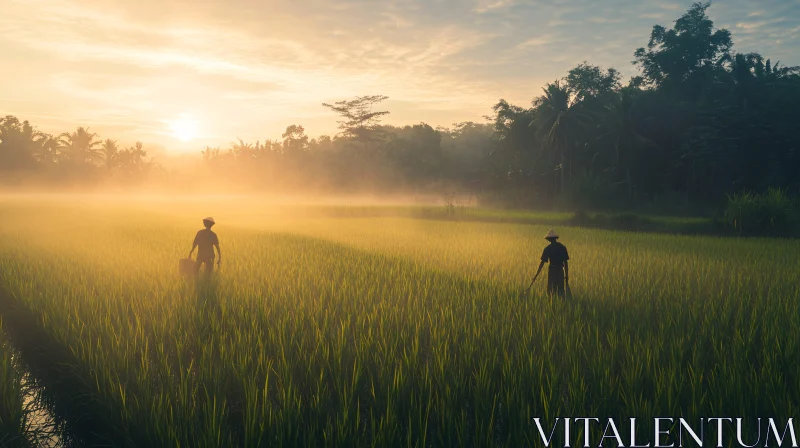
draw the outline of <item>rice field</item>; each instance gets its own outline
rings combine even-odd
[[[558,228],[570,252],[571,302],[546,298],[542,279],[530,295],[520,294],[539,262],[547,226],[441,221],[387,216],[338,218],[242,199],[191,201],[109,201],[77,199],[16,199],[0,200],[0,281],[5,299],[33,322],[26,330],[47,343],[35,356],[65,360],[73,382],[53,385],[52,393],[85,402],[80,419],[90,419],[104,439],[117,446],[540,446],[534,419],[586,415],[622,418],[738,416],[788,418],[800,412],[799,337],[800,241],[690,237]],[[177,276],[177,261],[188,253],[203,216],[214,215],[223,255],[222,267],[212,278],[190,281]]]
[[[25,420],[23,409],[21,378],[15,364],[14,352],[3,330],[3,321],[0,317],[0,446],[24,446]]]

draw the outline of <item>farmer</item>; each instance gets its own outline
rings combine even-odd
[[[208,217],[203,220],[204,229],[198,231],[194,240],[192,248],[189,254],[190,259],[196,247],[198,250],[195,268],[195,274],[199,273],[201,265],[205,263],[205,272],[210,275],[213,271],[213,264],[215,256],[213,248],[215,248],[219,256],[218,265],[221,263],[221,254],[217,234],[210,229],[216,223],[212,217]]]
[[[531,284],[531,286],[541,272],[545,263],[549,262],[547,291],[549,295],[557,294],[563,298],[565,295],[565,285],[568,284],[568,275],[569,269],[568,262],[569,258],[567,248],[556,240],[560,237],[551,229],[544,238],[550,243],[543,251],[540,264]]]

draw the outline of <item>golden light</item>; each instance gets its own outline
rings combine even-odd
[[[198,129],[198,125],[197,121],[186,115],[182,115],[179,119],[173,121],[169,124],[174,137],[182,141],[187,142],[197,137]]]

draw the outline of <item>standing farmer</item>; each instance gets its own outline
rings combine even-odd
[[[551,229],[544,238],[550,243],[544,250],[541,257],[541,261],[537,271],[531,283],[531,287],[541,272],[545,263],[549,261],[547,291],[549,295],[557,294],[563,298],[565,295],[565,287],[568,287],[568,275],[569,269],[568,262],[569,258],[567,248],[556,240],[560,237]]]
[[[205,263],[205,272],[210,275],[213,270],[213,265],[215,256],[214,251],[214,247],[219,256],[218,265],[221,263],[221,255],[218,238],[215,232],[211,231],[211,227],[216,223],[211,216],[202,220],[205,228],[197,232],[192,248],[189,254],[190,259],[196,247],[198,250],[195,268],[195,274],[199,273],[201,265]]]

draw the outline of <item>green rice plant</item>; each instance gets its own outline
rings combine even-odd
[[[23,411],[23,403],[21,379],[21,375],[16,365],[15,354],[4,333],[2,316],[0,318],[0,446],[9,447],[17,446],[22,447],[27,446],[27,441],[24,436],[26,425],[25,413]]]
[[[785,190],[770,188],[765,194],[759,194],[748,192],[738,193],[728,197],[724,216],[727,223],[741,235],[764,235],[783,236],[790,235],[798,230],[797,212],[792,199]]]
[[[740,415],[784,418],[798,413],[800,386],[793,367],[800,356],[800,345],[791,330],[800,314],[799,242],[758,239],[703,238],[568,228],[558,228],[571,253],[572,303],[546,298],[541,283],[530,297],[521,295],[544,247],[545,226],[425,220],[368,216],[345,218],[292,214],[234,200],[213,202],[225,259],[215,277],[188,282],[177,275],[177,259],[186,253],[198,220],[210,203],[118,204],[42,200],[36,203],[8,202],[0,206],[0,282],[14,302],[35,318],[28,331],[54,342],[49,350],[61,352],[106,421],[105,435],[119,446],[300,446],[341,445],[531,446],[538,436],[532,419],[590,415],[617,417]]]

